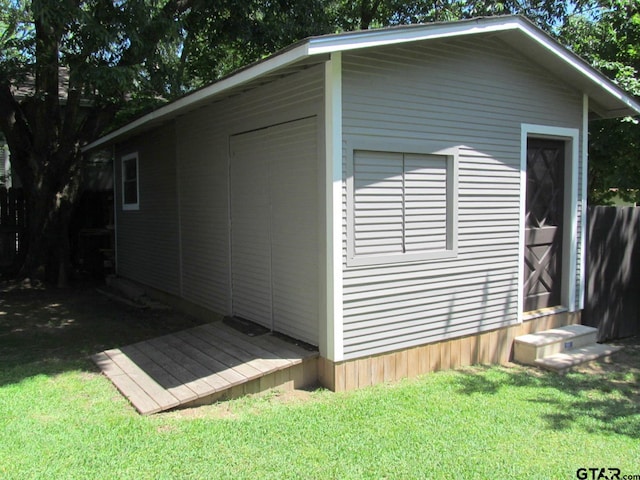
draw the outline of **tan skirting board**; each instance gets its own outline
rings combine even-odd
[[[322,357],[318,359],[318,376],[320,384],[334,391],[345,391],[385,382],[390,382],[427,373],[477,364],[503,364],[512,360],[512,350],[515,337],[526,334],[572,324],[580,323],[580,313],[561,312],[548,315],[538,316],[519,324],[475,335],[458,338],[367,357],[339,362],[334,362]]]

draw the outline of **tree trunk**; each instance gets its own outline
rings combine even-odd
[[[26,254],[18,275],[19,280],[28,278],[40,280],[45,280],[45,269],[47,262],[49,243],[47,236],[49,214],[51,209],[47,200],[40,195],[34,195],[33,192],[25,192],[25,195],[27,203],[28,227],[26,247]]]
[[[79,157],[73,162],[74,166],[66,179],[59,184],[60,179],[53,174],[45,175],[24,192],[27,199],[28,231],[27,252],[18,276],[22,279],[28,278],[47,281],[56,284],[60,287],[67,287],[71,270],[71,257],[69,231],[69,227],[74,206],[79,195],[81,182],[81,161]],[[43,163],[53,163],[53,159]]]
[[[27,250],[23,264],[18,275],[21,280],[27,278],[54,283],[61,287],[68,286],[71,270],[71,256],[69,232],[69,228],[73,207],[72,203],[64,201],[66,205],[51,208],[46,202],[31,202],[28,213],[30,217]]]
[[[72,212],[73,205],[69,202],[65,202],[60,207],[58,211],[56,229],[58,234],[55,240],[56,246],[54,253],[54,260],[57,267],[57,286],[60,288],[68,287],[71,270],[71,251],[69,233],[69,228]]]
[[[63,288],[68,286],[71,270],[71,259],[70,226],[74,208],[80,195],[82,175],[82,160],[78,159],[74,164],[71,176],[67,184],[57,196],[55,223],[54,227],[57,234],[54,240],[55,249],[54,252],[54,259],[57,266],[57,286]]]

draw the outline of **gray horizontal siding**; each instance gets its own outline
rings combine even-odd
[[[481,43],[464,39],[395,46],[343,54],[343,136],[345,144],[343,171],[346,176],[347,145],[353,148],[367,139],[388,140],[396,146],[400,143],[432,145],[434,149],[458,148],[458,250],[455,258],[362,267],[347,267],[346,186],[343,190],[344,326],[345,358],[352,358],[479,332],[514,323],[517,318],[519,245],[518,240],[520,188],[520,128],[522,123],[581,128],[582,96],[539,67],[528,63],[506,45],[496,40],[486,39]]]
[[[179,294],[179,257],[178,212],[176,200],[175,133],[173,123],[142,137],[137,138],[119,146],[116,152],[116,163],[117,241],[117,266],[119,274],[163,291],[175,294]],[[122,210],[121,175],[121,157],[132,152],[138,152],[139,200],[139,210]]]
[[[446,193],[447,163],[446,157],[359,150],[354,152],[354,227],[354,255],[384,255],[390,253],[400,253],[421,250],[444,250],[446,246],[446,213],[447,197]]]
[[[229,203],[229,137],[233,135],[312,115],[318,115],[323,109],[323,70],[321,66],[316,66],[212,104],[177,120],[177,133],[179,164],[180,220],[182,255],[182,296],[188,300],[222,314],[231,313]]]
[[[318,174],[317,117],[311,117],[231,137],[231,211],[232,257],[232,289],[234,314],[260,323],[277,331],[316,345],[318,344],[319,297],[319,237]]]
[[[226,160],[226,148],[220,128],[220,120],[213,116],[210,106],[177,120],[177,130],[179,165],[178,171],[181,243],[182,278],[182,296],[192,302],[220,313],[226,313],[229,299],[229,233],[227,225],[229,220],[228,201],[228,166]]]

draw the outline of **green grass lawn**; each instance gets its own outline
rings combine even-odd
[[[390,385],[383,385],[341,395],[325,391],[285,393],[277,391],[209,406],[141,417],[87,359],[92,352],[192,324],[192,320],[174,313],[138,311],[114,304],[88,290],[67,292],[0,292],[0,479],[219,478],[481,478],[574,479],[578,468],[619,467],[623,474],[640,474],[640,347],[633,341],[615,365],[599,364],[564,377],[523,367],[482,367],[439,373]]]

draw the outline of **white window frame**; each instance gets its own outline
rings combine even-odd
[[[535,124],[521,124],[520,157],[521,194],[520,201],[519,254],[518,289],[518,322],[534,318],[552,313],[550,309],[545,309],[541,311],[524,312],[524,296],[523,298],[525,233],[527,169],[527,147],[529,139],[538,138],[556,140],[565,142],[564,191],[563,207],[564,211],[562,249],[561,305],[557,311],[576,311],[577,254],[578,242],[577,227],[580,220],[578,216],[578,199],[579,181],[586,182],[586,176],[579,180],[579,143],[580,133],[579,129]],[[584,223],[586,212],[582,212]],[[584,257],[585,251],[580,253]]]
[[[347,144],[346,159],[347,257],[347,266],[363,266],[417,262],[446,259],[457,257],[458,207],[458,162],[459,152],[458,148],[440,148],[423,144],[415,144],[400,142],[393,142],[368,139]],[[354,166],[355,158],[354,153],[358,151],[372,151],[386,153],[428,155],[446,156],[447,164],[446,207],[446,247],[441,250],[428,250],[403,253],[376,254],[370,255],[355,255],[355,203]]]
[[[139,210],[140,206],[140,198],[139,179],[140,175],[138,154],[139,153],[135,152],[130,154],[124,155],[121,159],[121,174],[122,206],[122,210]],[[125,163],[134,160],[136,165],[136,198],[138,200],[134,203],[126,203],[125,198]]]

